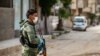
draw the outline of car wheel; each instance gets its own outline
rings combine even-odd
[[[84,29],[84,31],[87,31],[87,29]]]

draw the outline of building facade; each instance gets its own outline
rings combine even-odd
[[[96,0],[96,6],[97,4],[96,9],[97,16],[100,16],[100,0]]]
[[[96,0],[91,0],[93,1],[89,0],[72,0],[71,8],[72,12],[72,14],[77,15],[79,15],[85,12],[89,12],[96,13]]]
[[[0,0],[0,31],[1,29],[0,34],[0,41],[3,40],[14,38],[15,38],[15,35],[17,37],[19,33],[19,31],[18,31],[20,28],[20,24],[19,23],[21,19],[26,19],[26,14],[27,10],[31,8],[36,9],[37,7],[37,1],[39,0]]]

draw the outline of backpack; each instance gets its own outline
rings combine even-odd
[[[25,41],[24,37],[22,33],[22,31],[20,31],[20,39],[19,40],[22,46],[23,45],[24,46],[25,45]]]

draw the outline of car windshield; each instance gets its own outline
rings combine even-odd
[[[78,19],[74,20],[74,22],[84,22],[84,20],[82,19]]]

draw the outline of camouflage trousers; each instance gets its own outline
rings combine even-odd
[[[37,56],[38,52],[37,53],[37,49],[28,48],[24,48],[22,54],[22,56]]]
[[[29,51],[24,51],[26,52],[22,53],[22,56],[37,56],[37,53]]]

